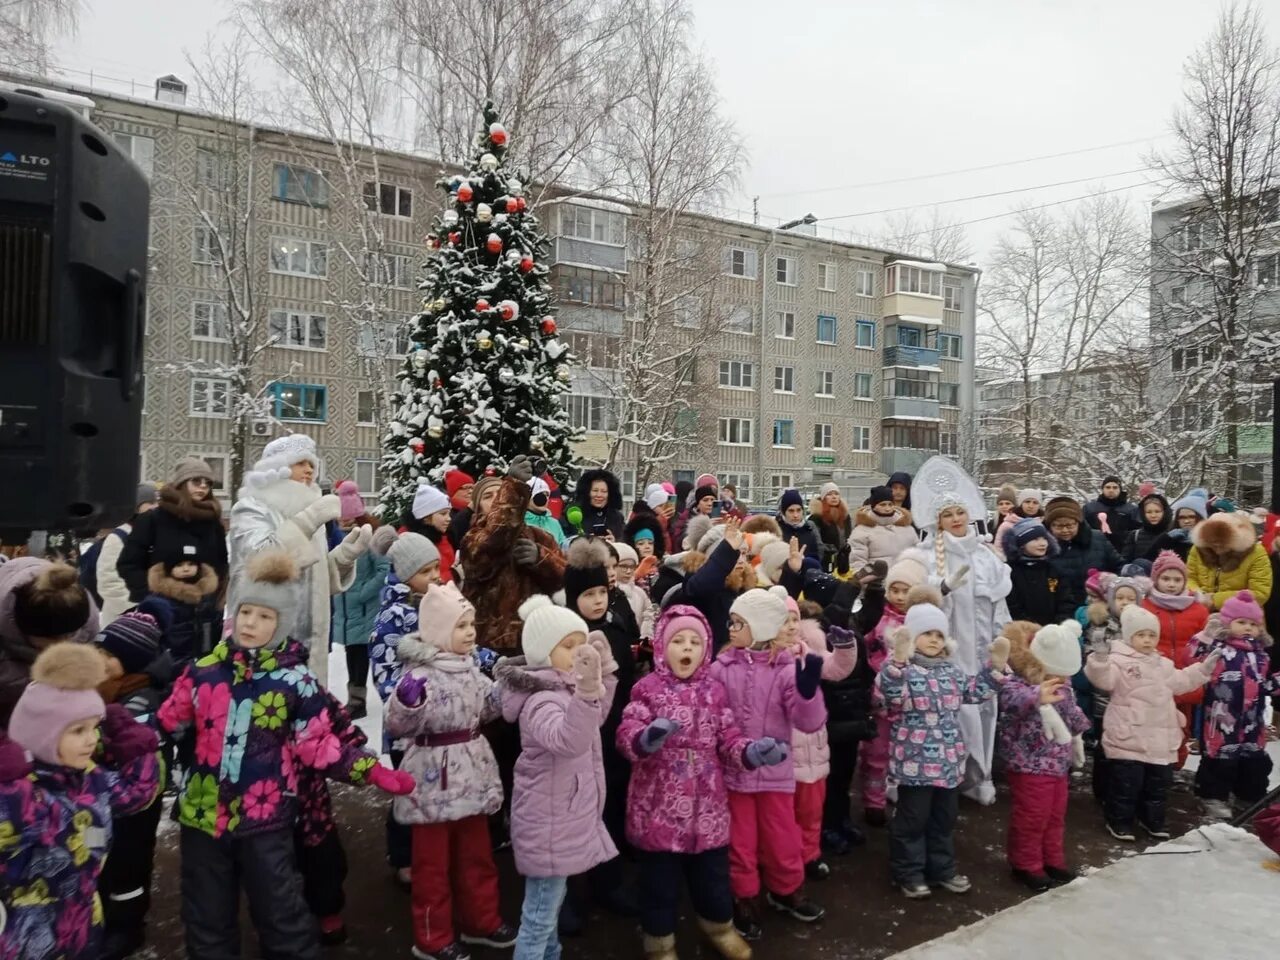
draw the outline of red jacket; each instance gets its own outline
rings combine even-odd
[[[1181,669],[1196,661],[1191,652],[1191,641],[1205,627],[1210,613],[1202,603],[1194,602],[1182,611],[1168,610],[1157,605],[1148,597],[1140,604],[1143,608],[1156,616],[1160,624],[1158,652],[1174,663],[1175,668]],[[1195,705],[1202,701],[1204,687],[1200,686],[1188,693],[1176,696],[1174,701],[1180,705]]]

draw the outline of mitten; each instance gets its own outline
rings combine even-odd
[[[137,721],[121,704],[108,704],[100,726],[105,758],[112,764],[124,764],[159,749],[159,737],[152,728]]]
[[[1057,710],[1051,704],[1041,704],[1038,709],[1044,731],[1045,739],[1051,742],[1064,745],[1071,742],[1072,736],[1065,722]]]
[[[0,733],[0,782],[10,782],[26,778],[33,770],[33,766],[30,756],[21,745]]]
[[[853,630],[834,624],[829,629],[827,635],[828,641],[834,649],[839,649],[855,647],[857,642],[857,634]]]
[[[292,521],[307,538],[311,538],[325,523],[338,520],[341,512],[341,502],[339,497],[332,494],[323,496],[293,516]]]
[[[1098,600],[1094,600],[1087,605],[1086,612],[1088,622],[1096,626],[1104,626],[1108,621],[1110,616],[1110,612],[1106,603]]]
[[[940,586],[940,592],[945,596],[962,585],[966,582],[970,571],[970,566],[966,564],[960,567],[952,574],[943,579]]]
[[[1003,636],[998,636],[992,641],[989,651],[989,656],[991,669],[996,672],[1002,672],[1007,664],[1010,651],[1010,642],[1008,638]]]
[[[1082,734],[1076,734],[1072,739],[1072,757],[1071,764],[1074,769],[1083,770],[1085,763],[1085,746]]]
[[[913,639],[905,628],[898,628],[895,632],[893,638],[893,662],[903,665],[909,661],[913,651],[914,645]]]
[[[403,770],[395,770],[376,763],[368,772],[368,780],[372,785],[389,794],[397,796],[404,796],[413,792],[415,784],[412,776]]]
[[[425,690],[428,684],[428,679],[424,676],[410,673],[403,676],[394,690],[397,698],[403,705],[413,708],[421,706],[425,699]]]
[[[603,631],[595,630],[588,633],[588,641],[596,650],[600,657],[602,677],[614,674],[618,671],[618,664],[611,647]]]
[[[808,653],[802,660],[796,659],[796,681],[797,691],[802,699],[809,700],[817,693],[824,659],[816,654]]]
[[[519,455],[513,459],[509,465],[506,475],[523,483],[528,484],[533,478],[534,474],[532,462],[528,456],[524,455]]]
[[[1207,678],[1211,679],[1218,663],[1223,657],[1223,651],[1219,648],[1214,648],[1200,663],[1202,671]]]
[[[744,765],[749,769],[755,769],[764,766],[772,766],[782,763],[789,755],[788,745],[771,737],[763,737],[748,744],[744,750]]]
[[[665,742],[668,738],[679,730],[681,726],[678,722],[662,717],[657,717],[638,735],[637,747],[642,753],[651,754],[657,751]]]
[[[599,652],[590,644],[582,644],[574,649],[572,666],[575,679],[575,692],[579,699],[594,701],[600,699],[604,691]]]
[[[513,561],[519,566],[532,566],[537,564],[540,558],[540,546],[527,538],[519,538],[512,547],[511,554]]]
[[[330,553],[338,567],[350,567],[356,563],[358,559],[370,549],[373,534],[372,527],[368,524],[352,529]]]
[[[635,580],[641,581],[657,571],[659,563],[658,559],[655,555],[651,555],[641,560],[638,565],[634,576]]]

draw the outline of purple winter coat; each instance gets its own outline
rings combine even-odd
[[[769,736],[780,742],[790,743],[795,730],[807,733],[815,732],[824,726],[827,714],[824,699],[820,691],[808,701],[800,697],[796,684],[796,659],[789,650],[771,651],[751,651],[743,648],[725,647],[711,667],[711,676],[724,684],[735,720],[743,734],[751,740]],[[726,770],[727,789],[737,793],[778,792],[793,793],[796,787],[794,759],[790,754],[782,763],[753,770]]]
[[[1055,777],[1065,776],[1069,773],[1072,755],[1072,743],[1059,744],[1047,736],[1041,716],[1039,703],[1040,687],[1012,674],[1001,686],[998,695],[1000,709],[997,733],[997,749],[1009,771]],[[1053,706],[1073,736],[1087,731],[1091,724],[1076,702],[1074,692],[1068,683],[1061,688],[1064,698]]]
[[[617,732],[617,749],[632,762],[627,799],[626,838],[639,849],[660,852],[697,853],[729,845],[728,797],[723,769],[742,770],[744,749],[751,742],[738,731],[723,684],[711,676],[711,630],[702,614],[693,606],[673,605],[659,618],[653,638],[654,670],[635,684]],[[673,617],[691,617],[701,622],[707,639],[703,661],[688,680],[677,680],[666,660],[665,650],[671,635],[669,625]],[[681,725],[653,755],[637,749],[637,739],[651,721],[662,716]]]
[[[503,716],[508,722],[519,723],[522,750],[515,766],[510,817],[511,839],[517,871],[524,877],[566,877],[579,874],[618,855],[602,821],[605,787],[600,728],[608,714],[616,688],[616,675],[605,675],[603,699],[588,701],[574,695],[574,676],[551,667],[528,668],[523,655],[499,660],[494,675],[501,688]]]

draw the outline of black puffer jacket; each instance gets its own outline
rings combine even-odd
[[[589,535],[600,535],[602,528],[612,534],[616,540],[623,540],[625,523],[622,511],[623,504],[620,484],[616,476],[609,471],[599,469],[584,471],[575,487],[574,500],[582,511],[582,533]],[[604,481],[608,491],[608,499],[604,508],[596,508],[590,504],[590,491],[593,483],[598,480]]]
[[[799,525],[791,525],[780,513],[775,516],[781,530],[783,543],[789,544],[792,538],[796,538],[805,549],[804,556],[816,560],[820,565],[823,558],[823,542],[817,527],[812,521],[807,519]]]
[[[1125,560],[1130,562],[1142,559],[1153,559],[1150,554],[1158,539],[1170,529],[1172,517],[1170,506],[1165,497],[1159,494],[1151,494],[1141,499],[1138,505],[1138,517],[1140,522],[1138,528],[1131,530],[1125,542],[1125,547],[1122,552]],[[1163,508],[1163,519],[1154,526],[1148,522],[1145,515],[1145,507],[1150,502],[1156,502]]]
[[[846,627],[854,630],[857,636],[857,662],[853,671],[844,679],[837,681],[824,681],[821,685],[828,713],[827,730],[829,742],[834,745],[873,739],[877,732],[873,711],[873,694],[875,674],[870,665],[864,638],[875,626],[883,612],[884,590],[869,588],[862,594],[862,607],[854,614],[848,613],[859,596],[859,587],[854,582],[843,582],[836,588],[834,600],[824,608],[824,624]]]
[[[1137,508],[1129,502],[1127,493],[1122,489],[1120,495],[1114,499],[1100,496],[1084,505],[1084,514],[1087,525],[1096,530],[1101,530],[1100,514],[1105,513],[1107,517],[1107,524],[1110,531],[1108,538],[1117,551],[1123,550],[1129,533],[1140,526]]]
[[[226,535],[222,526],[220,507],[212,496],[203,501],[192,501],[186,493],[167,486],[160,493],[158,507],[137,518],[123,547],[117,565],[117,571],[128,587],[131,601],[138,603],[149,593],[148,574],[151,567],[170,558],[182,555],[184,546],[196,546],[198,561],[212,567],[218,578],[220,589],[227,584],[228,560]]]
[[[1050,569],[1060,580],[1059,591],[1066,590],[1074,609],[1085,603],[1085,584],[1089,571],[1095,569],[1107,572],[1118,573],[1124,562],[1108,539],[1099,532],[1082,523],[1075,538],[1071,541],[1059,540],[1060,553],[1050,561]]]

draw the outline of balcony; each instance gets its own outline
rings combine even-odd
[[[938,450],[906,448],[886,448],[881,449],[880,455],[881,471],[887,475],[900,471],[906,472],[914,475],[929,458],[938,454]]]
[[[557,304],[555,312],[558,324],[566,331],[615,335],[622,335],[625,321],[624,314],[617,310],[578,304],[571,301],[562,301]]]
[[[897,345],[885,346],[883,366],[888,367],[895,366],[915,368],[930,368],[939,369],[940,352],[936,349],[915,346]]]
[[[894,418],[916,420],[941,421],[939,402],[935,399],[895,397],[882,400],[882,418],[887,419]]]
[[[556,237],[553,242],[552,264],[575,264],[624,274],[627,270],[627,258],[625,246],[601,243],[569,237]]]

